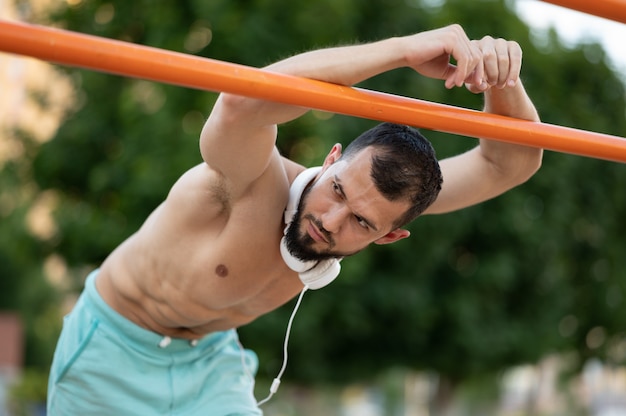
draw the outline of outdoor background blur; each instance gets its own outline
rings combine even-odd
[[[344,262],[342,277],[326,289],[306,295],[295,321],[289,347],[290,359],[280,391],[265,408],[268,415],[438,416],[443,415],[626,415],[626,238],[626,165],[546,151],[542,169],[529,182],[499,198],[456,213],[420,218],[411,225],[412,238],[389,246],[375,246]],[[177,177],[199,161],[198,134],[218,94],[56,66],[0,53],[0,397],[0,415],[43,414],[48,369],[64,314],[70,310],[88,272],[99,265],[113,248],[139,227],[146,215],[160,203]],[[1,1],[0,16],[258,67],[307,49],[380,39],[460,23],[472,39],[489,35],[517,40],[524,50],[523,80],[544,122],[622,136],[626,133],[624,76],[608,65],[603,47],[593,41],[566,48],[554,32],[536,33],[514,13],[514,0],[197,0],[181,1],[115,0]],[[335,141],[345,143],[376,122],[315,111],[281,128],[278,145],[283,153],[307,165],[319,163]],[[239,330],[243,344],[259,353],[258,399],[264,397],[281,364],[283,339],[293,302]],[[440,81],[425,79],[409,70],[398,70],[365,82],[360,87],[480,110],[481,98],[462,89],[446,90]],[[475,146],[474,139],[427,131],[441,158]]]

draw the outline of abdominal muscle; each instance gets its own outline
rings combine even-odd
[[[97,276],[96,286],[101,296],[113,309],[138,325],[159,334],[180,338],[195,339],[209,333],[239,327],[280,306],[296,295],[302,286],[296,275],[281,264],[283,259],[263,260],[253,268],[246,265],[250,261],[242,262],[216,261],[210,258],[196,263],[193,256],[174,258],[162,251],[144,250],[141,246],[141,236],[135,235],[118,248],[103,264]],[[154,257],[150,252],[162,254]]]

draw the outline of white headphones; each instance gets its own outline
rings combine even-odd
[[[293,321],[306,291],[310,289],[319,289],[329,284],[339,275],[341,267],[339,259],[332,259],[321,261],[302,261],[289,253],[284,235],[280,243],[280,251],[283,259],[289,268],[299,274],[300,279],[304,285],[289,320],[283,346],[283,364],[277,376],[272,382],[268,396],[256,404],[260,406],[269,401],[279,388],[282,376],[286,369],[288,357],[287,347]],[[321,170],[321,167],[314,167],[304,171],[297,176],[290,188],[289,199],[284,216],[286,225],[284,232],[285,234],[296,213],[301,196],[306,187]],[[247,370],[243,353],[243,348],[240,344],[242,359],[242,366]]]
[[[310,289],[319,289],[331,283],[340,273],[341,267],[339,259],[331,259],[320,261],[302,261],[291,254],[288,250],[286,244],[285,237],[282,237],[280,245],[280,251],[283,259],[289,268],[298,273],[303,284]],[[286,225],[285,229],[285,233],[297,211],[299,202],[302,194],[306,187],[321,170],[321,167],[314,167],[301,172],[296,178],[290,188],[289,199],[284,215]]]

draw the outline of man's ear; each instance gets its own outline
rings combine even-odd
[[[336,143],[332,148],[324,160],[323,167],[325,169],[327,168],[335,162],[341,157],[342,153],[342,145],[338,143]]]
[[[388,244],[398,241],[402,239],[410,237],[410,233],[408,230],[399,228],[394,230],[393,230],[382,237],[374,241],[374,243],[379,245]]]

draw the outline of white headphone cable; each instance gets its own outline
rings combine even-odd
[[[288,357],[288,342],[290,335],[292,324],[305,292],[309,288],[308,285],[305,285],[300,294],[292,312],[290,319],[289,319],[285,337],[283,349],[283,363],[281,368],[277,376],[273,381],[270,388],[270,392],[268,396],[264,399],[258,402],[257,405],[260,406],[264,404],[270,400],[272,396],[276,393],[280,385],[282,376],[286,369]]]

